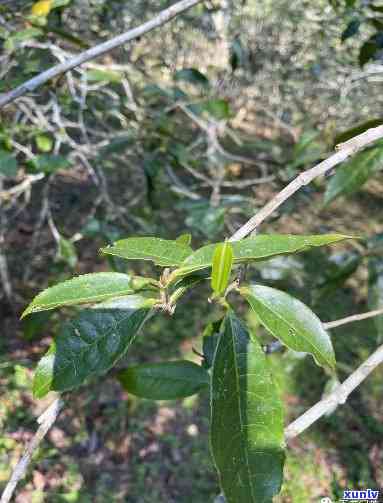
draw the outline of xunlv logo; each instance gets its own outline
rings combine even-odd
[[[376,490],[369,489],[365,490],[344,490],[343,494],[343,498],[342,501],[370,501],[375,502],[373,501],[378,501],[379,495],[379,490]]]

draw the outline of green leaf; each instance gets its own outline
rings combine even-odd
[[[379,126],[383,124],[383,118],[376,118],[374,119],[369,119],[369,120],[359,124],[337,134],[334,140],[334,147],[340,143],[346,142],[348,140],[366,131],[371,128]]]
[[[69,5],[72,1],[73,0],[53,0],[52,7],[52,9]]]
[[[38,156],[34,159],[30,161],[31,166],[37,171],[49,174],[57,171],[62,169],[66,169],[70,167],[70,162],[67,158],[57,155],[43,154]]]
[[[283,406],[272,378],[268,363],[257,339],[251,340],[245,326],[232,313],[226,317],[224,332],[219,341],[214,360],[211,389],[211,448],[215,464],[219,474],[220,483],[228,503],[271,503],[273,496],[279,493],[282,484],[284,457],[283,446],[284,437],[283,428]]]
[[[174,266],[179,266],[187,256],[191,254],[193,250],[188,246],[179,243],[175,241],[151,237],[137,237],[135,238],[130,238],[118,241],[111,246],[100,249],[103,254],[118,256],[125,259],[137,259],[153,261],[157,265],[165,267]]]
[[[335,243],[343,240],[352,238],[352,236],[337,234],[309,235],[275,235],[260,235],[232,243],[234,264],[243,263],[255,260],[265,260],[277,255],[288,254],[305,251],[313,247],[323,246]],[[184,276],[196,271],[213,266],[212,265],[214,253],[217,244],[212,244],[203,247],[197,250],[186,258],[177,270],[173,272],[172,277],[176,278]]]
[[[82,275],[55,285],[43,291],[35,297],[23,313],[21,319],[32,313],[54,309],[65,306],[96,303],[112,298],[124,296],[133,293],[136,289],[136,278],[126,274],[113,272],[101,272]]]
[[[232,115],[230,110],[230,106],[227,100],[221,99],[212,99],[200,104],[202,108],[202,110],[206,112],[214,117],[219,120],[229,119]]]
[[[324,198],[324,204],[328,204],[338,197],[352,194],[361,188],[368,180],[374,174],[383,167],[383,146],[381,145],[359,153],[353,159],[339,167],[334,175],[331,179],[327,187]]]
[[[240,293],[245,297],[257,315],[261,324],[275,337],[288,347],[296,351],[310,353],[314,358],[317,364],[334,369],[336,364],[334,351],[330,337],[324,328],[319,318],[302,302],[286,293],[266,286],[258,285],[250,285],[240,288]]]
[[[76,249],[73,243],[69,240],[61,236],[60,236],[56,258],[59,261],[66,263],[69,267],[73,269],[76,267],[78,259]]]
[[[37,28],[27,28],[27,29],[12,33],[7,39],[4,43],[4,49],[11,51],[18,47],[22,42],[35,38],[43,34],[43,31]]]
[[[51,390],[63,392],[79,386],[89,377],[103,374],[111,368],[126,352],[143,325],[150,315],[151,308],[157,301],[137,296],[129,296],[100,304],[91,309],[84,310],[75,318],[67,322],[62,326],[56,339],[47,353],[40,361],[37,367],[33,384],[33,393],[36,398],[42,398]]]
[[[200,72],[194,68],[185,68],[176,72],[174,78],[175,81],[181,81],[179,80],[185,81],[191,84],[200,85],[207,87],[209,86],[209,80]]]
[[[203,351],[204,361],[203,363],[204,367],[208,369],[212,367],[217,345],[220,338],[220,333],[223,319],[221,317],[219,320],[209,323],[206,327],[203,333]]]
[[[190,246],[192,238],[192,236],[190,233],[187,233],[180,235],[176,240],[177,243],[182,245],[185,246]]]
[[[27,318],[23,320],[22,324],[23,334],[23,338],[28,341],[31,341],[36,338],[41,337],[41,334],[44,333],[42,329],[44,328],[49,320],[53,313],[50,311],[45,311],[43,312],[38,312],[34,313]]]
[[[353,18],[349,23],[343,32],[341,36],[341,38],[342,42],[343,42],[349,38],[359,33],[359,31],[361,24],[361,20],[357,18]]]
[[[0,150],[0,178],[1,176],[10,177],[15,177],[17,174],[17,168],[18,166],[15,157],[8,152],[4,150]]]
[[[363,66],[368,62],[374,58],[376,54],[379,50],[379,46],[375,43],[374,37],[372,37],[364,43],[360,49],[359,56],[359,66]]]
[[[220,295],[226,290],[229,281],[233,263],[233,249],[231,243],[224,241],[226,242],[217,245],[214,251],[212,269],[211,282],[211,286],[213,290],[216,295]]]
[[[368,4],[369,8],[376,12],[379,12],[383,13],[383,6],[377,6],[372,4]]]
[[[93,82],[119,83],[122,79],[122,75],[118,72],[108,70],[104,70],[94,69],[95,70],[90,70],[86,72],[86,77],[88,81]]]
[[[194,208],[192,207],[188,216],[186,217],[185,222],[187,226],[200,232],[205,236],[209,238],[218,234],[222,230],[224,226],[226,209],[222,206],[215,208],[211,207],[209,203],[207,204],[197,204]]]
[[[53,146],[53,141],[51,137],[47,135],[42,134],[38,135],[37,135],[35,139],[37,148],[42,152],[49,152],[52,150]]]
[[[125,390],[134,395],[144,398],[154,400],[172,400],[180,398],[184,398],[198,393],[209,385],[209,373],[201,366],[189,361],[174,361],[172,362],[165,362],[139,365],[119,372],[118,377]]]
[[[306,130],[300,137],[298,141],[294,146],[292,154],[292,159],[288,165],[289,171],[294,170],[300,166],[308,165],[318,160],[322,156],[325,151],[326,147],[320,139],[320,133],[316,130]]]

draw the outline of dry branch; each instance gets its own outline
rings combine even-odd
[[[316,178],[328,172],[332,169],[363,148],[379,139],[383,138],[383,125],[372,128],[357,136],[337,146],[337,152],[314,167],[303,172],[289,184],[237,231],[231,236],[230,241],[237,241],[245,237],[251,233],[268,217],[281,205],[302,187],[309,184]]]
[[[383,344],[341,384],[331,393],[321,400],[288,426],[285,430],[285,439],[290,439],[296,437],[329,411],[340,404],[344,404],[350,394],[376,367],[383,362]]]
[[[29,80],[13,90],[0,96],[0,108],[12,102],[21,96],[33,91],[53,78],[77,67],[82,64],[98,57],[112,50],[165,24],[181,13],[202,2],[202,0],[181,0],[167,9],[160,12],[156,17],[137,27],[89,49],[68,60],[53,67],[33,78]]]
[[[335,328],[342,325],[363,320],[381,315],[383,315],[383,308],[380,308],[375,310],[364,313],[353,315],[337,320],[330,322],[323,323],[324,328],[329,329]]]
[[[8,483],[4,490],[0,500],[0,503],[8,503],[11,499],[18,482],[25,476],[28,467],[34,453],[56,420],[59,413],[63,405],[62,401],[60,399],[56,399],[48,408],[37,420],[40,425],[37,431],[29,444],[26,448],[24,453],[21,459],[16,466]]]

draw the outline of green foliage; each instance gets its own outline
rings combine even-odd
[[[9,152],[2,150],[0,150],[0,178],[1,176],[8,177],[15,177],[17,174],[17,170],[18,166],[17,161],[14,156],[9,153]]]
[[[341,41],[343,42],[357,36],[361,33],[369,32],[366,30],[361,30],[361,28],[370,28],[374,29],[375,33],[363,42],[359,50],[358,60],[361,67],[370,61],[377,59],[383,47],[383,9],[381,5],[377,5],[372,2],[359,2],[355,0],[347,0],[343,1],[333,0],[329,0],[335,9],[344,11],[344,17],[349,20],[341,35]]]
[[[97,82],[116,83],[120,83],[122,79],[122,75],[118,72],[94,69],[95,70],[89,70],[86,74],[87,80],[91,82]]]
[[[331,179],[327,187],[324,198],[324,203],[328,204],[338,197],[352,194],[359,190],[369,179],[373,175],[383,168],[383,146],[379,145],[359,153],[353,157],[350,161],[343,164],[337,169],[335,174]]]
[[[150,280],[135,278],[127,274],[112,272],[101,272],[99,273],[85,274],[51,287],[45,290],[36,296],[21,316],[22,318],[32,313],[53,309],[60,307],[74,305],[95,303],[109,299],[128,295],[149,284]]]
[[[233,249],[231,243],[225,240],[225,243],[217,245],[214,252],[213,258],[211,280],[211,285],[212,289],[216,295],[221,295],[226,289],[228,285],[230,277],[232,267],[233,263]]]
[[[201,73],[201,72],[194,68],[184,68],[184,69],[177,71],[174,76],[175,81],[184,81],[194,85],[199,85],[205,87],[209,87],[209,81],[206,76]]]
[[[190,246],[192,238],[192,236],[190,233],[186,233],[179,236],[176,240],[176,242],[182,245],[186,246]]]
[[[38,148],[40,152],[42,152],[46,153],[51,151],[53,147],[53,142],[51,137],[47,135],[42,134],[38,134],[35,139],[37,148]]]
[[[166,267],[171,266],[177,266],[181,265],[185,258],[191,254],[192,250],[189,246],[179,242],[151,237],[139,237],[135,238],[131,238],[118,241],[113,245],[102,249],[101,252],[107,255],[112,255],[131,260],[135,259],[142,260],[148,260],[152,261],[157,265]]]
[[[74,244],[71,240],[67,239],[62,236],[60,236],[58,243],[58,247],[56,256],[56,260],[60,262],[64,262],[66,264],[72,269],[76,267],[78,259],[76,249]]]
[[[255,336],[251,339],[245,325],[230,312],[225,319],[224,332],[220,338],[214,359],[211,390],[211,448],[215,464],[218,471],[221,485],[228,503],[270,503],[274,495],[278,494],[281,489],[284,459],[283,444],[284,439],[283,428],[283,408],[265,356]]]
[[[196,394],[208,387],[210,378],[206,370],[201,366],[189,361],[184,360],[178,361],[155,363],[130,367],[118,373],[118,378],[125,390],[139,397],[154,400],[170,400],[187,397]]]
[[[318,364],[333,369],[335,368],[335,355],[329,334],[327,333],[318,317],[302,302],[284,292],[263,285],[251,285],[240,288],[241,295],[245,296],[251,307],[256,313],[263,326],[273,335],[279,339],[288,347],[296,351],[310,353]]]
[[[29,162],[29,164],[33,170],[44,173],[49,174],[54,173],[59,170],[69,168],[71,164],[69,160],[63,156],[57,155],[46,154],[42,154],[37,156]]]
[[[274,256],[278,255],[295,253],[305,251],[313,247],[322,246],[335,243],[350,238],[349,236],[338,234],[325,234],[320,236],[270,235],[261,235],[235,242],[232,243],[233,255],[233,263],[238,264],[253,261],[265,260]],[[216,244],[211,244],[203,247],[191,254],[179,264],[180,268],[175,270],[172,274],[171,278],[178,278],[212,266]]]
[[[24,41],[39,37],[44,33],[38,28],[34,27],[12,33],[7,39],[4,44],[4,49],[10,52],[18,48]]]
[[[371,128],[377,127],[383,123],[383,118],[374,118],[352,127],[342,132],[337,134],[334,140],[334,147],[340,143],[345,142],[350,139],[366,131]]]
[[[155,301],[137,296],[129,296],[99,304],[92,309],[84,310],[76,317],[63,325],[57,338],[50,348],[48,352],[40,361],[37,368],[33,384],[34,397],[41,398],[51,390],[63,392],[80,386],[87,378],[103,374],[113,366],[126,352],[146,320]]]
[[[266,260],[278,255],[295,253],[341,241],[350,236],[335,234],[308,236],[280,235],[262,235],[232,243],[227,241],[205,246],[194,252],[190,247],[191,236],[186,234],[173,241],[150,237],[133,238],[117,241],[113,246],[102,249],[103,253],[130,259],[150,260],[163,267],[176,267],[172,272],[164,271],[158,281],[120,273],[98,273],[81,276],[54,286],[39,294],[26,309],[23,316],[60,307],[99,303],[82,311],[71,320],[64,323],[46,355],[38,363],[33,384],[34,395],[39,399],[51,391],[65,392],[82,385],[87,379],[102,375],[114,366],[126,352],[145,322],[156,309],[172,314],[182,296],[207,277],[203,270],[212,266],[211,283],[214,293],[213,300],[226,292],[233,263],[244,264],[253,260]],[[255,334],[250,337],[248,329],[233,313],[229,305],[221,300],[219,304],[227,313],[225,318],[208,324],[203,335],[203,361],[201,366],[186,360],[132,365],[119,372],[117,376],[124,389],[133,395],[154,400],[169,400],[191,396],[211,386],[211,448],[227,503],[270,502],[281,486],[284,460],[283,443],[283,409],[266,357]],[[318,317],[303,303],[286,293],[266,286],[252,285],[239,288],[233,283],[231,290],[235,290],[246,298],[262,324],[271,334],[295,351],[311,353],[318,365],[335,369],[335,356],[330,338]],[[157,294],[155,298],[127,295],[140,289]]]

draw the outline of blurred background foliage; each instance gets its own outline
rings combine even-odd
[[[0,306],[2,329],[0,344],[0,487],[5,483],[24,443],[33,435],[35,417],[46,405],[32,400],[30,386],[33,365],[47,348],[62,315],[39,312],[20,324],[17,317],[34,294],[46,286],[76,274],[106,269],[125,270],[126,264],[112,258],[108,263],[99,257],[98,248],[123,236],[156,235],[169,239],[191,231],[194,246],[230,235],[297,174],[327,156],[336,144],[382,121],[383,4],[379,1],[209,0],[158,30],[58,78],[2,110],[0,121]],[[219,490],[209,456],[207,441],[208,396],[155,404],[127,396],[111,374],[74,393],[19,490],[16,502],[153,502],[201,503],[212,500]],[[248,269],[249,279],[288,290],[306,302],[326,321],[383,305],[382,145],[378,143],[341,167],[331,177],[308,186],[278,210],[263,227],[262,232],[311,233],[338,231],[362,235],[366,240],[294,257],[283,257]],[[0,92],[5,92],[78,52],[143,22],[173,2],[157,0],[53,0],[48,7],[24,0],[0,1]],[[292,442],[286,469],[287,475],[280,503],[316,501],[322,496],[340,498],[342,488],[383,487],[381,370],[377,370],[351,397],[347,404]],[[205,303],[207,292],[193,293],[171,319],[164,316],[154,319],[127,358],[125,364],[183,357],[198,361],[204,325],[220,316]],[[291,418],[296,417],[335,384],[306,358],[289,352],[270,355]],[[341,381],[383,340],[383,317],[333,330]],[[240,303],[238,308],[256,330],[257,323]],[[134,271],[144,274],[151,266],[140,264]]]

